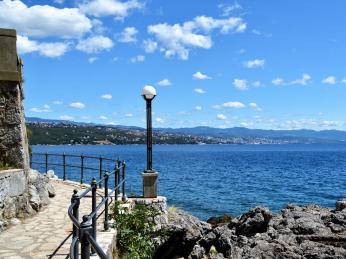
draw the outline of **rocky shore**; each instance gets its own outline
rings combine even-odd
[[[168,209],[168,224],[163,227],[169,232],[169,239],[161,245],[153,258],[189,258],[193,259],[208,258],[279,258],[346,258],[346,200],[336,202],[336,209],[324,208],[316,205],[300,206],[289,205],[276,215],[264,207],[257,207],[237,218],[227,216],[210,218],[206,223],[181,210],[173,208]]]

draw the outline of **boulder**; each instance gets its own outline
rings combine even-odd
[[[346,209],[334,210],[313,205],[303,206],[289,205],[278,214],[273,214],[266,208],[256,207],[238,218],[232,218],[228,224],[218,224],[218,219],[223,217],[216,217],[208,222],[215,223],[214,227],[180,210],[168,214],[170,219],[168,228],[171,232],[170,238],[159,249],[167,252],[153,258],[201,258],[205,259],[218,258],[246,259],[261,258],[346,258]]]
[[[266,231],[268,227],[268,224],[272,216],[268,209],[260,207],[256,207],[245,214],[240,218],[238,223],[236,227],[236,234],[239,235],[252,236],[256,234],[257,233],[261,233]]]
[[[336,211],[341,211],[345,209],[346,207],[346,199],[342,199],[344,200],[340,200],[336,202]]]
[[[214,227],[215,227],[221,224],[226,224],[231,222],[233,218],[229,215],[228,214],[224,214],[224,215],[217,217],[212,217],[207,220],[207,223],[211,224],[213,228]]]

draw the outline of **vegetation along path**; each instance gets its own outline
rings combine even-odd
[[[73,191],[76,187],[83,188],[80,186],[64,183],[60,181],[52,181],[56,191],[56,196],[51,199],[51,203],[35,216],[26,219],[21,223],[10,228],[0,234],[0,258],[7,258],[11,259],[20,258],[66,258],[69,252],[71,241],[72,224],[68,216],[67,211]],[[80,215],[88,214],[90,210],[91,199],[82,199],[80,207]],[[102,222],[101,217],[98,223],[98,229],[102,229]]]

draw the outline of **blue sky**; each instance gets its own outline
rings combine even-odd
[[[0,4],[0,26],[18,29],[17,47],[24,61],[25,83],[25,110],[27,116],[111,124],[145,126],[145,105],[140,93],[144,85],[154,85],[158,94],[153,103],[154,127],[189,127],[203,125],[217,127],[245,126],[251,128],[278,129],[346,129],[346,36],[345,1],[301,1],[296,0],[284,1],[269,0],[265,1],[198,1],[114,0],[36,1],[2,0]]]

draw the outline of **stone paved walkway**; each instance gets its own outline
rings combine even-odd
[[[56,191],[56,196],[51,199],[51,203],[38,214],[30,218],[26,219],[20,224],[13,226],[0,234],[0,258],[12,259],[23,258],[66,258],[68,254],[71,241],[71,237],[69,237],[63,245],[59,249],[59,245],[71,234],[72,228],[72,224],[67,214],[67,211],[73,191],[76,187],[70,184],[63,183],[58,181],[53,181]],[[82,199],[80,216],[90,212],[91,199],[87,198]],[[100,230],[103,223],[103,217],[101,216],[98,222],[99,228]],[[80,185],[77,189],[81,189]]]

